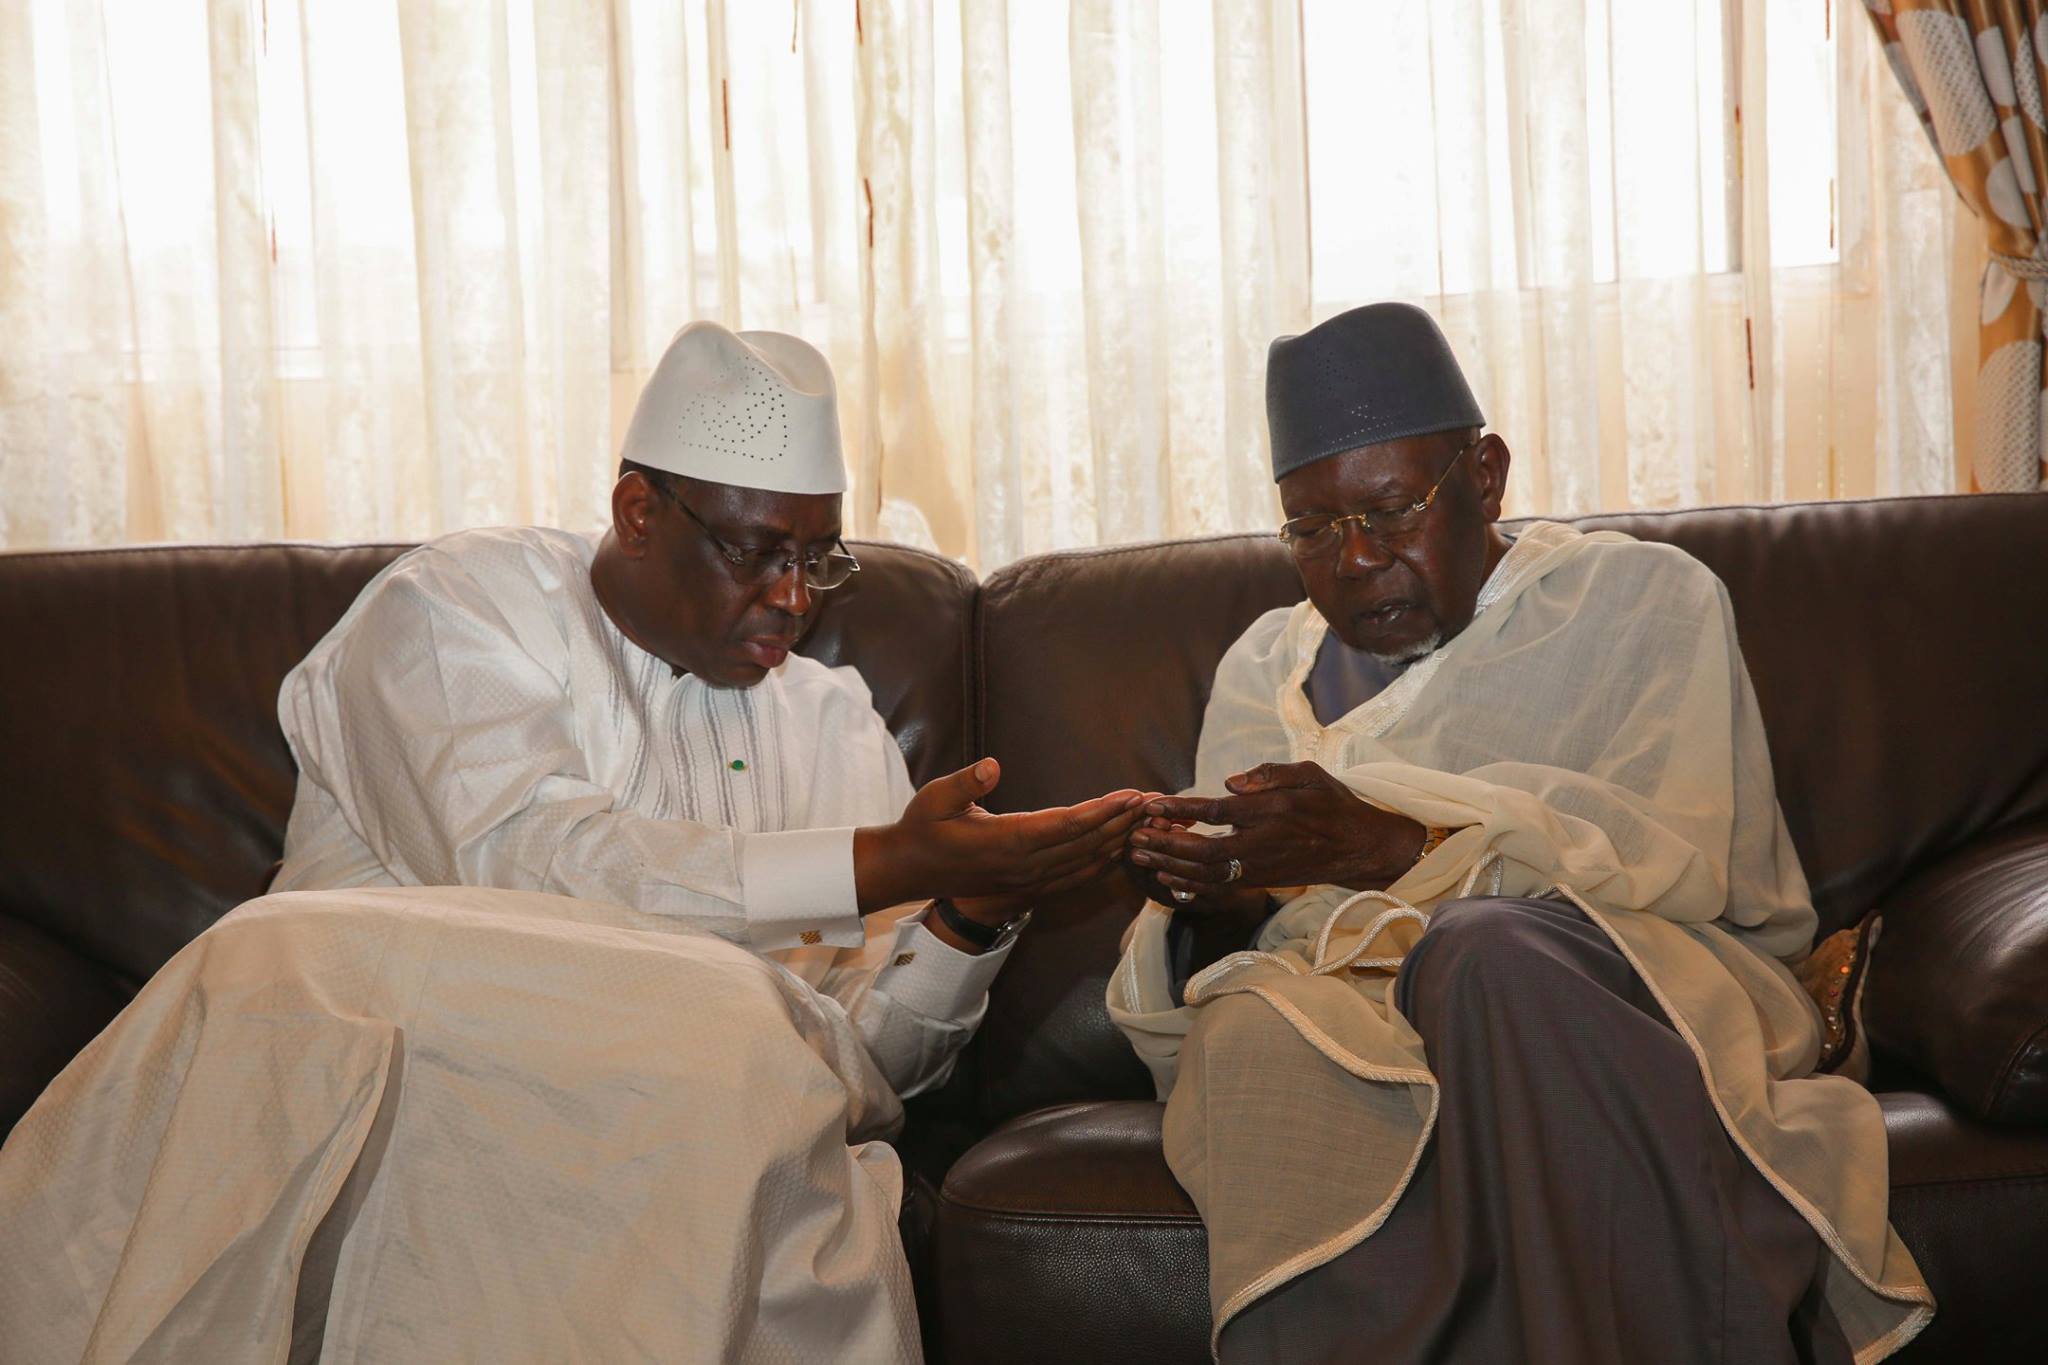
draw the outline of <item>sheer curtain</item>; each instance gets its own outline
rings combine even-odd
[[[1487,414],[1521,458],[1513,493],[1522,510],[1557,512],[1949,490],[1954,484],[1954,418],[1950,404],[1949,273],[1958,227],[1926,140],[1860,26],[1838,35],[1829,6],[1742,1],[1642,4],[1534,0],[1445,0],[1422,7],[1307,6],[1342,42],[1310,41],[1307,77],[1317,316],[1374,296],[1414,295],[1437,311],[1475,379]],[[1355,110],[1359,138],[1321,136]]]
[[[1957,468],[1950,312],[1958,217],[1939,165],[1867,31],[1838,32],[1831,7],[1739,0],[1449,0],[1424,6],[1318,0],[404,0],[0,0],[0,546],[161,539],[416,537],[489,522],[598,523],[636,386],[677,326],[694,317],[804,333],[833,358],[854,479],[851,526],[994,565],[1047,548],[1270,525],[1262,398],[1265,343],[1359,300],[1410,297],[1438,312],[1517,457],[1516,510],[1536,512],[1951,489]]]

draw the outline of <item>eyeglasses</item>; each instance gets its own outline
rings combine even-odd
[[[735,546],[724,540],[663,481],[651,480],[652,485],[672,502],[702,530],[728,564],[734,579],[745,586],[765,587],[776,582],[800,564],[805,585],[816,590],[831,590],[843,585],[861,568],[855,558],[846,550],[843,541],[835,541],[835,550],[803,554],[781,546],[758,548]]]
[[[1334,553],[1342,543],[1344,524],[1354,521],[1384,546],[1399,541],[1419,530],[1440,489],[1463,456],[1481,442],[1475,440],[1458,451],[1437,481],[1419,501],[1401,507],[1363,511],[1344,515],[1315,514],[1293,519],[1283,524],[1277,533],[1299,560],[1308,560]]]

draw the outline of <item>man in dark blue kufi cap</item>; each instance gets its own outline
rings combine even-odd
[[[1349,310],[1300,335],[1279,338],[1269,350],[1267,402],[1274,472],[1288,520],[1282,529],[1313,600],[1324,610],[1334,637],[1358,659],[1333,650],[1312,687],[1350,694],[1332,674],[1396,670],[1433,652],[1469,623],[1481,584],[1507,551],[1508,542],[1495,528],[1511,460],[1499,435],[1482,435],[1484,417],[1441,330],[1426,311],[1406,303],[1381,303]]]
[[[1427,311],[1406,303],[1380,303],[1349,310],[1302,334],[1277,338],[1268,349],[1267,402],[1275,480],[1332,455],[1415,437],[1481,428],[1485,420],[1445,337]]]
[[[1130,855],[1150,887],[1108,991],[1108,1005],[1167,1096],[1166,1157],[1207,1223],[1215,1349],[1222,1362],[1845,1361],[1882,1356],[1924,1325],[1933,1300],[1885,1217],[1884,1125],[1859,1087],[1766,1060],[1819,1053],[1813,1008],[1781,965],[1805,957],[1816,918],[1777,803],[1760,715],[1737,646],[1725,588],[1677,549],[1537,521],[1510,538],[1498,526],[1510,463],[1433,318],[1407,303],[1355,308],[1270,347],[1267,412],[1286,543],[1308,600],[1258,618],[1219,663],[1203,722],[1192,794],[1151,801]]]

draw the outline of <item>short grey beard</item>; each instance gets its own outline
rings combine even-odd
[[[1370,656],[1383,667],[1397,671],[1403,670],[1435,652],[1442,644],[1441,631],[1436,631],[1403,653],[1396,655],[1382,654],[1369,651]]]

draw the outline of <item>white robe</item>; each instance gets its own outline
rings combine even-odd
[[[896,1224],[902,1177],[886,1134],[902,1111],[840,1009],[779,967],[675,920],[591,901],[473,888],[377,888],[275,895],[241,906],[184,948],[37,1101],[0,1152],[0,1359],[11,1365],[143,1361],[276,1365],[287,1358],[303,1264],[323,1362],[614,1360],[816,1362],[916,1359],[917,1318]]]
[[[716,689],[674,673],[619,634],[589,589],[590,539],[547,530],[465,532],[409,553],[384,571],[285,683],[279,713],[302,771],[276,894],[236,909],[179,953],[47,1090],[0,1151],[0,1350],[8,1361],[158,1358],[277,1362],[289,1345],[303,1265],[329,1360],[615,1358],[824,1361],[915,1359],[917,1321],[895,1223],[902,1178],[885,1136],[901,1122],[899,1096],[940,1082],[979,1019],[1002,954],[960,954],[922,927],[923,905],[859,918],[850,865],[852,829],[895,819],[912,791],[903,760],[856,673],[794,656],[754,689]]]
[[[856,671],[794,655],[752,689],[715,688],[673,670],[626,638],[599,605],[588,580],[594,537],[519,527],[458,533],[412,551],[385,569],[284,683],[278,712],[301,772],[275,891],[355,886],[458,885],[530,890],[608,902],[679,919],[770,956],[845,1005],[889,1081],[906,1097],[941,1082],[978,1021],[1003,954],[963,955],[924,930],[922,904],[859,918],[853,884],[852,829],[894,820],[913,792],[903,759]]]

